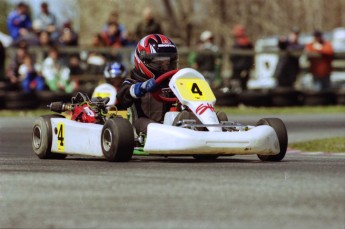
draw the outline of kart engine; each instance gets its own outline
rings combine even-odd
[[[104,124],[105,122],[106,114],[108,113],[106,104],[110,101],[108,97],[105,98],[97,97],[90,99],[85,93],[78,92],[76,96],[72,98],[72,103],[57,102],[53,102],[48,106],[51,111],[59,113],[66,112],[70,113],[71,119],[79,122],[88,123]]]

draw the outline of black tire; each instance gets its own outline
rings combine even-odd
[[[7,92],[5,96],[5,108],[8,109],[14,110],[25,109],[34,109],[38,107],[38,101],[37,97],[35,93],[13,92]]]
[[[134,135],[133,128],[129,121],[125,119],[118,117],[108,119],[103,127],[101,137],[101,145],[103,154],[107,161],[114,162],[128,162],[131,158],[133,154],[134,146]]]
[[[345,105],[345,89],[341,90],[340,89],[337,93],[337,104],[340,105]]]
[[[238,94],[234,92],[226,91],[226,92],[219,90],[215,91],[214,92],[216,99],[216,105],[219,106],[238,106],[239,102],[238,98]]]
[[[220,156],[216,155],[193,155],[194,158],[198,160],[215,160]]]
[[[331,90],[326,90],[324,91],[307,91],[303,93],[304,106],[305,105],[309,106],[326,105],[332,105],[336,103],[336,97],[335,92],[334,92]]]
[[[283,107],[284,106],[293,106],[300,105],[301,103],[301,93],[296,90],[292,88],[277,88],[273,90],[272,91],[272,105],[275,106]]]
[[[247,106],[260,107],[267,107],[272,105],[272,99],[271,92],[267,90],[247,90],[249,91],[244,91],[238,95],[239,101],[241,103]]]
[[[288,143],[288,138],[287,131],[285,125],[281,119],[275,118],[265,118],[260,120],[259,120],[256,125],[256,126],[265,125],[271,126],[275,131],[277,135],[279,142],[280,148],[280,152],[276,155],[257,155],[261,161],[280,161],[285,157],[287,149]]]
[[[41,159],[62,159],[66,158],[67,154],[61,154],[53,153],[51,152],[52,136],[52,128],[50,120],[52,118],[64,118],[64,116],[58,115],[44,115],[35,120],[34,125],[33,123],[32,142],[32,146],[33,150],[37,156]]]

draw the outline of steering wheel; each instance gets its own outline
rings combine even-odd
[[[158,101],[166,103],[174,103],[178,101],[178,100],[176,97],[172,98],[167,98],[169,97],[162,96],[162,89],[160,88],[153,92],[152,93],[153,97]],[[157,86],[159,86],[164,82],[167,80],[168,80],[175,74],[180,70],[178,69],[174,70],[172,70],[165,73],[161,75],[155,79]]]

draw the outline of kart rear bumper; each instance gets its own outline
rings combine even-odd
[[[279,141],[273,128],[265,125],[255,127],[247,131],[233,132],[219,132],[199,131],[173,126],[153,123],[148,125],[147,138],[145,144],[144,151],[153,155],[184,155],[207,154],[215,154],[219,155],[234,154],[251,154],[274,155],[279,153]]]

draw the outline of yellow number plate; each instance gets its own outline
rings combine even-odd
[[[64,143],[65,134],[65,130],[64,123],[60,122],[59,122],[57,126],[57,134],[58,150],[60,152],[64,152],[64,147],[65,141]]]
[[[208,83],[205,81],[199,78],[179,78],[181,79],[177,79],[176,84],[179,91],[183,99],[191,101],[211,101],[215,100],[215,97]]]
[[[99,97],[103,98],[110,97],[110,93],[97,92],[93,94],[92,97]]]

